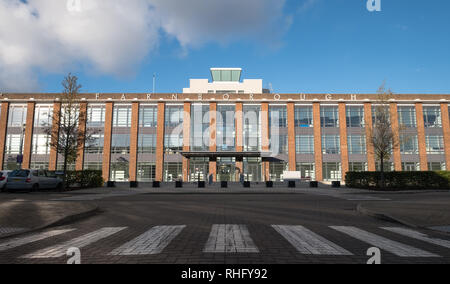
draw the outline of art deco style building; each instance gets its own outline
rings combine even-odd
[[[241,70],[233,68],[211,68],[213,80],[191,80],[190,88],[186,88],[182,94],[80,94],[80,135],[90,132],[96,133],[94,141],[80,145],[78,159],[71,169],[100,169],[106,181],[172,181],[180,179],[187,181],[205,180],[211,173],[215,180],[237,181],[241,172],[248,181],[279,181],[283,179],[283,171],[301,171],[303,178],[321,181],[344,179],[346,171],[376,170],[378,166],[373,150],[368,142],[368,134],[373,124],[374,111],[378,98],[377,94],[272,94],[262,88],[262,80],[241,80]],[[392,126],[398,138],[405,133],[412,138],[398,147],[394,147],[392,158],[387,164],[387,170],[405,171],[444,170],[450,165],[450,148],[449,95],[425,94],[396,94],[389,102]],[[48,145],[49,138],[44,130],[44,125],[49,125],[57,132],[59,128],[59,115],[62,107],[59,94],[13,94],[5,93],[0,95],[1,108],[0,119],[0,168],[5,169],[25,168],[62,169],[62,159]],[[23,156],[22,163],[18,163],[17,156]],[[398,131],[401,124],[406,129],[402,132]]]

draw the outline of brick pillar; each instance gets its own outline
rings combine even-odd
[[[113,109],[114,105],[111,101],[106,103],[105,112],[105,119],[104,136],[103,159],[102,172],[103,170],[103,177],[104,181],[109,181],[110,177],[110,173],[111,151],[111,147],[112,129]]]
[[[217,139],[216,135],[217,127],[217,103],[211,102],[210,105],[210,151],[212,152],[216,152],[217,150]],[[210,160],[209,165],[209,173],[213,175],[213,182],[217,181],[217,161],[215,160]]]
[[[313,112],[314,134],[314,142],[315,162],[316,180],[318,181],[322,181],[323,179],[323,171],[322,166],[323,168],[322,143],[321,131],[320,112],[320,103],[313,103]]]
[[[130,151],[129,174],[129,182],[133,182],[137,181],[137,170],[138,148],[138,142],[139,120],[139,102],[133,102],[132,105],[131,131],[130,134]]]
[[[25,169],[29,169],[30,167],[31,160],[32,142],[33,138],[34,120],[35,106],[35,102],[29,102],[27,105],[27,116],[26,121],[25,136],[24,140],[23,157],[22,168]]]
[[[191,103],[187,102],[184,105],[183,127],[183,151],[186,152],[190,151],[190,138],[191,116]],[[182,163],[183,171],[183,181],[188,183],[189,179],[190,161],[188,158],[183,157],[183,165]]]
[[[443,131],[444,143],[446,162],[446,169],[450,171],[450,125],[449,110],[448,103],[442,103],[441,106],[442,125]],[[2,115],[3,113],[3,108],[2,110]]]
[[[342,180],[345,180],[346,173],[348,172],[349,168],[349,164],[348,143],[347,129],[346,116],[346,107],[345,103],[339,103],[339,115],[340,137],[341,154],[342,174]]]
[[[236,103],[235,110],[235,130],[236,138],[235,143],[237,152],[243,152],[243,103]],[[240,157],[239,159],[236,159],[236,168],[240,170],[239,171],[240,173],[244,173],[243,165],[243,161]],[[235,181],[239,181],[239,175]]]
[[[9,102],[3,102],[1,105],[0,127],[0,170],[3,170],[5,148],[5,146],[7,131],[8,116],[9,108]]]
[[[394,138],[393,156],[394,160],[394,165],[395,171],[402,171],[401,160],[400,141],[399,128],[399,124],[397,107],[397,103],[391,103],[390,106],[390,116]]]
[[[294,103],[288,103],[287,106],[287,114],[288,136],[288,144],[289,166],[289,170],[292,171],[296,171],[296,160],[295,129],[295,107]]]
[[[423,109],[423,104],[421,103],[416,103],[416,113],[417,121],[418,141],[419,153],[420,163],[420,167],[421,171],[427,171],[428,169],[428,160],[426,148],[425,128],[424,124]]]
[[[265,152],[269,152],[270,148],[269,147],[269,103],[265,102],[261,104],[261,127],[262,131],[261,135],[262,151]],[[263,172],[264,180],[266,181],[270,181],[270,172],[269,163],[268,161],[264,161],[262,165],[263,167]]]
[[[58,141],[60,125],[61,102],[55,102],[53,106],[52,130],[52,134],[50,139],[52,140],[52,145],[56,145]],[[57,149],[54,147],[50,147],[49,164],[49,170],[52,171],[56,171],[57,167],[57,160],[58,156]]]
[[[156,147],[156,175],[155,180],[158,181],[162,182],[163,181],[164,159],[164,138],[165,116],[165,103],[161,102],[158,103],[157,116],[157,140]]]
[[[371,139],[373,126],[372,115],[372,107],[371,103],[364,103],[364,112],[365,122],[366,140],[367,158],[368,166],[368,170],[371,171],[376,171],[375,156],[373,144],[372,145]]]
[[[87,102],[83,102],[81,103],[80,104],[79,117],[78,136],[79,134],[78,142],[78,146],[76,162],[76,170],[78,171],[82,171],[84,167],[84,162],[85,140],[86,133],[87,113]]]

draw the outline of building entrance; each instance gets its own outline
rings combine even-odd
[[[235,158],[217,158],[217,181],[220,182],[220,181],[235,182],[236,180],[236,175]]]

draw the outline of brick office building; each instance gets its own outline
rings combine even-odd
[[[95,130],[96,140],[90,145],[79,145],[79,157],[71,169],[102,169],[104,180],[123,181],[173,181],[180,178],[186,181],[204,180],[211,173],[215,180],[237,181],[240,172],[250,181],[282,180],[284,170],[301,171],[303,177],[320,181],[343,179],[346,171],[375,170],[377,165],[372,149],[367,142],[368,130],[372,124],[373,108],[377,103],[377,94],[272,94],[254,82],[246,83],[249,89],[240,91],[240,69],[214,69],[213,82],[227,89],[221,90],[211,83],[203,82],[208,89],[201,93],[189,93],[190,89],[186,89],[184,94],[80,94],[80,120],[87,122],[79,125],[81,134]],[[389,104],[394,133],[400,137],[399,124],[413,138],[393,150],[392,160],[387,163],[389,169],[399,171],[432,170],[445,170],[450,164],[450,148],[449,95],[398,94],[393,96]],[[0,156],[2,169],[14,169],[18,167],[17,155],[23,154],[22,168],[41,168],[55,170],[62,167],[62,160],[47,144],[48,138],[42,125],[49,125],[58,132],[61,103],[58,94],[42,94],[1,94],[0,133]],[[227,77],[226,72],[238,72]],[[259,93],[250,93],[254,87]]]

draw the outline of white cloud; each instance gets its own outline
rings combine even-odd
[[[133,0],[126,1],[120,0],[0,0],[0,91],[34,91],[38,89],[36,71],[55,73],[64,73],[75,67],[83,66],[83,70],[97,72],[101,74],[126,75],[130,74],[136,65],[155,49],[158,45],[160,37],[168,35],[175,38],[183,48],[197,47],[207,42],[227,43],[236,40],[256,40],[273,46],[280,38],[289,22],[283,13],[284,0]]]

